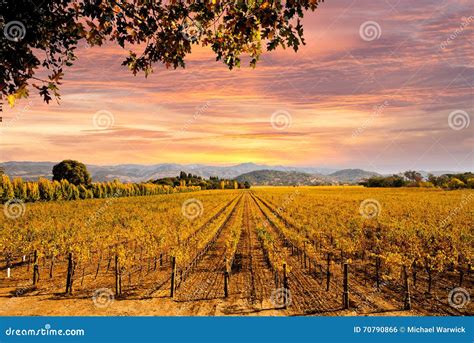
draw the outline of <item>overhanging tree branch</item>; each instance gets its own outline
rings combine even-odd
[[[159,63],[172,68],[185,68],[185,57],[191,53],[194,44],[211,47],[217,59],[223,61],[229,68],[240,67],[242,53],[251,56],[250,66],[255,67],[265,45],[267,51],[289,47],[297,51],[300,44],[304,44],[303,29],[300,21],[306,10],[315,10],[322,0],[288,1],[284,2],[264,0],[209,1],[91,0],[44,0],[39,5],[30,0],[0,1],[0,27],[4,33],[0,38],[0,87],[2,95],[12,106],[17,98],[27,97],[30,83],[40,69],[48,69],[50,77],[40,86],[36,86],[46,103],[54,97],[59,98],[58,86],[65,67],[72,66],[77,57],[76,50],[79,40],[86,40],[89,45],[101,45],[106,41],[116,42],[120,47],[146,45],[139,56],[132,50],[123,63],[135,74],[143,71],[146,76],[152,73],[154,64]]]

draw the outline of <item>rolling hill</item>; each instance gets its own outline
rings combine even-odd
[[[382,175],[375,172],[366,171],[361,169],[344,169],[330,174],[326,177],[330,180],[333,180],[333,182],[346,183],[355,183],[374,176],[380,176]]]
[[[326,182],[323,175],[311,174],[301,172],[293,171],[260,170],[257,171],[255,171],[243,174],[237,177],[237,182],[248,182],[253,185],[273,185],[277,186],[290,185],[318,185],[323,184]]]
[[[304,172],[267,170],[263,170],[255,171],[243,174],[237,177],[238,182],[249,182],[253,185],[311,185],[334,184],[354,184],[371,177],[380,175],[380,174],[359,169],[344,169],[327,175],[303,173]]]

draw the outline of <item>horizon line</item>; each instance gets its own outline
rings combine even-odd
[[[265,164],[261,164],[253,162],[246,162],[230,164],[219,164],[187,163],[186,164],[173,162],[159,162],[150,164],[140,163],[128,163],[106,164],[97,164],[78,161],[88,166],[105,167],[113,167],[126,165],[147,166],[149,167],[157,165],[170,165],[189,166],[196,165],[208,167],[232,167],[249,164],[271,168],[272,167],[297,168],[328,169],[336,171],[345,170],[361,170],[369,172],[375,172],[383,175],[386,174],[399,174],[405,171],[412,170],[430,173],[433,172],[452,172],[461,173],[472,172],[466,169],[461,170],[454,168],[437,169],[435,170],[426,168],[422,169],[401,169],[398,171],[383,171],[368,169],[361,167],[345,167],[323,166],[309,166],[289,165],[279,164],[273,165]],[[36,161],[26,160],[18,161],[10,160],[8,161],[0,161],[0,164],[13,163],[59,163],[62,161]]]

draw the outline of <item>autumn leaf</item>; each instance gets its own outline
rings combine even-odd
[[[10,107],[11,108],[13,108],[15,103],[16,98],[15,95],[11,94],[7,96],[7,100]]]

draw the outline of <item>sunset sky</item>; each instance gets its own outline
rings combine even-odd
[[[156,64],[154,73],[146,79],[143,75],[133,76],[121,63],[128,52],[111,45],[91,48],[81,45],[77,63],[66,71],[59,103],[44,104],[36,95],[21,101],[12,109],[4,108],[3,121],[0,125],[0,161],[56,161],[72,158],[89,164],[162,163],[195,163],[225,165],[247,162],[284,165],[366,169],[382,172],[396,172],[409,169],[428,170],[474,170],[474,48],[474,13],[471,0],[448,1],[406,0],[326,0],[315,13],[308,12],[304,22],[306,45],[297,52],[282,50],[264,54],[255,70],[244,63],[240,69],[229,71],[222,62],[216,62],[211,49],[195,47],[185,70],[168,70]],[[282,118],[288,122],[271,121]]]

